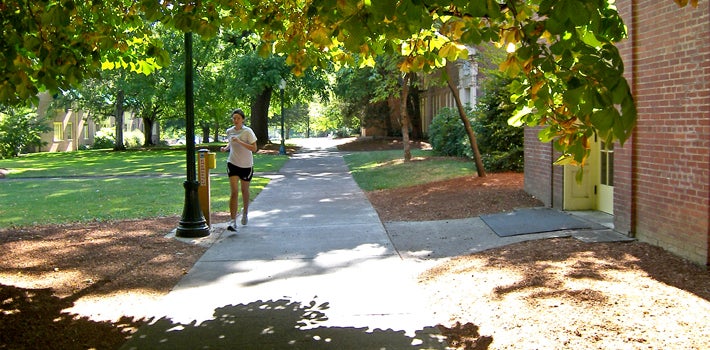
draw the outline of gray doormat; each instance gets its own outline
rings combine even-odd
[[[479,216],[498,236],[502,237],[545,232],[574,229],[600,229],[605,228],[601,225],[580,219],[568,214],[555,209],[547,208],[525,208],[506,213],[483,215]]]

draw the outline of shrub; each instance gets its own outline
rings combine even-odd
[[[448,108],[442,108],[433,119],[428,132],[429,136],[429,141],[435,153],[446,156],[469,157],[473,156],[471,150],[470,143],[463,124],[456,109]]]
[[[483,92],[474,110],[467,109],[466,112],[470,119],[484,166],[487,171],[522,171],[524,166],[523,146],[524,128],[511,126],[507,122],[511,116],[514,107],[510,102],[510,94],[507,88],[509,80],[493,74],[484,84]],[[473,158],[473,154],[467,134],[456,109],[444,108],[433,118],[429,131],[429,140],[434,151],[441,155]]]
[[[47,143],[41,140],[41,134],[52,130],[46,125],[47,121],[46,118],[39,118],[33,110],[27,107],[20,107],[16,108],[7,108],[0,113],[0,159],[16,157],[22,152],[34,148],[39,148]]]
[[[488,171],[522,171],[524,166],[523,146],[524,138],[524,128],[509,125],[508,120],[512,115],[514,107],[510,101],[510,93],[507,87],[511,83],[509,79],[493,74],[483,85],[483,92],[474,111],[474,121],[472,125],[476,134],[479,148],[485,167]]]
[[[92,147],[94,149],[109,149],[114,147],[115,143],[114,131],[110,128],[102,128],[95,134],[94,139],[94,143]]]
[[[144,143],[144,133],[138,130],[132,130],[134,131],[124,132],[124,144],[129,148],[134,148],[142,146]]]

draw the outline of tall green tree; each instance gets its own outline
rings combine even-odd
[[[286,62],[286,58],[282,55],[270,54],[266,56],[260,55],[256,50],[263,44],[263,40],[258,34],[248,32],[224,36],[225,40],[232,44],[234,54],[225,63],[226,69],[230,71],[227,75],[230,79],[227,90],[231,95],[248,101],[250,109],[250,126],[255,132],[260,147],[268,143],[269,111],[280,106],[280,103],[272,104],[275,95],[277,101],[281,102],[280,86],[281,80],[285,82],[283,101],[286,107],[294,111],[298,105],[310,103],[314,96],[321,100],[328,100],[329,83],[326,76],[333,66],[326,65],[317,69],[304,69],[298,77],[291,73],[292,69]],[[300,113],[291,113],[292,122],[297,122]],[[282,111],[278,110],[275,114],[280,115]]]

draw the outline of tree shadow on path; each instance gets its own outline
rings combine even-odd
[[[213,319],[201,323],[177,324],[166,318],[162,318],[148,326],[141,328],[122,349],[194,349],[201,348],[224,349],[442,349],[449,348],[446,339],[437,327],[426,327],[417,331],[411,336],[402,330],[382,329],[371,330],[366,327],[327,327],[319,324],[327,320],[326,312],[328,308],[327,302],[319,305],[312,301],[307,305],[297,302],[282,299],[266,301],[257,301],[246,304],[230,305],[216,308]]]

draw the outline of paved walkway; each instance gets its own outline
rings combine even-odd
[[[382,224],[370,203],[351,177],[340,153],[311,146],[311,151],[296,154],[251,204],[249,224],[233,234],[217,224],[210,239],[216,240],[191,270],[152,312],[155,322],[142,328],[122,349],[446,349],[426,300],[417,287],[417,275],[444,258],[474,252],[523,240],[569,235],[560,232],[499,238],[478,218],[437,222]]]
[[[426,308],[426,301],[417,293],[416,276],[424,266],[421,262],[404,260],[399,256],[372,206],[349,174],[341,155],[323,150],[296,154],[281,170],[282,177],[274,178],[250,205],[250,222],[235,234],[227,231],[213,244],[192,269],[155,310],[156,322],[141,329],[123,349],[194,349],[203,348],[236,349],[358,349],[445,348]]]

